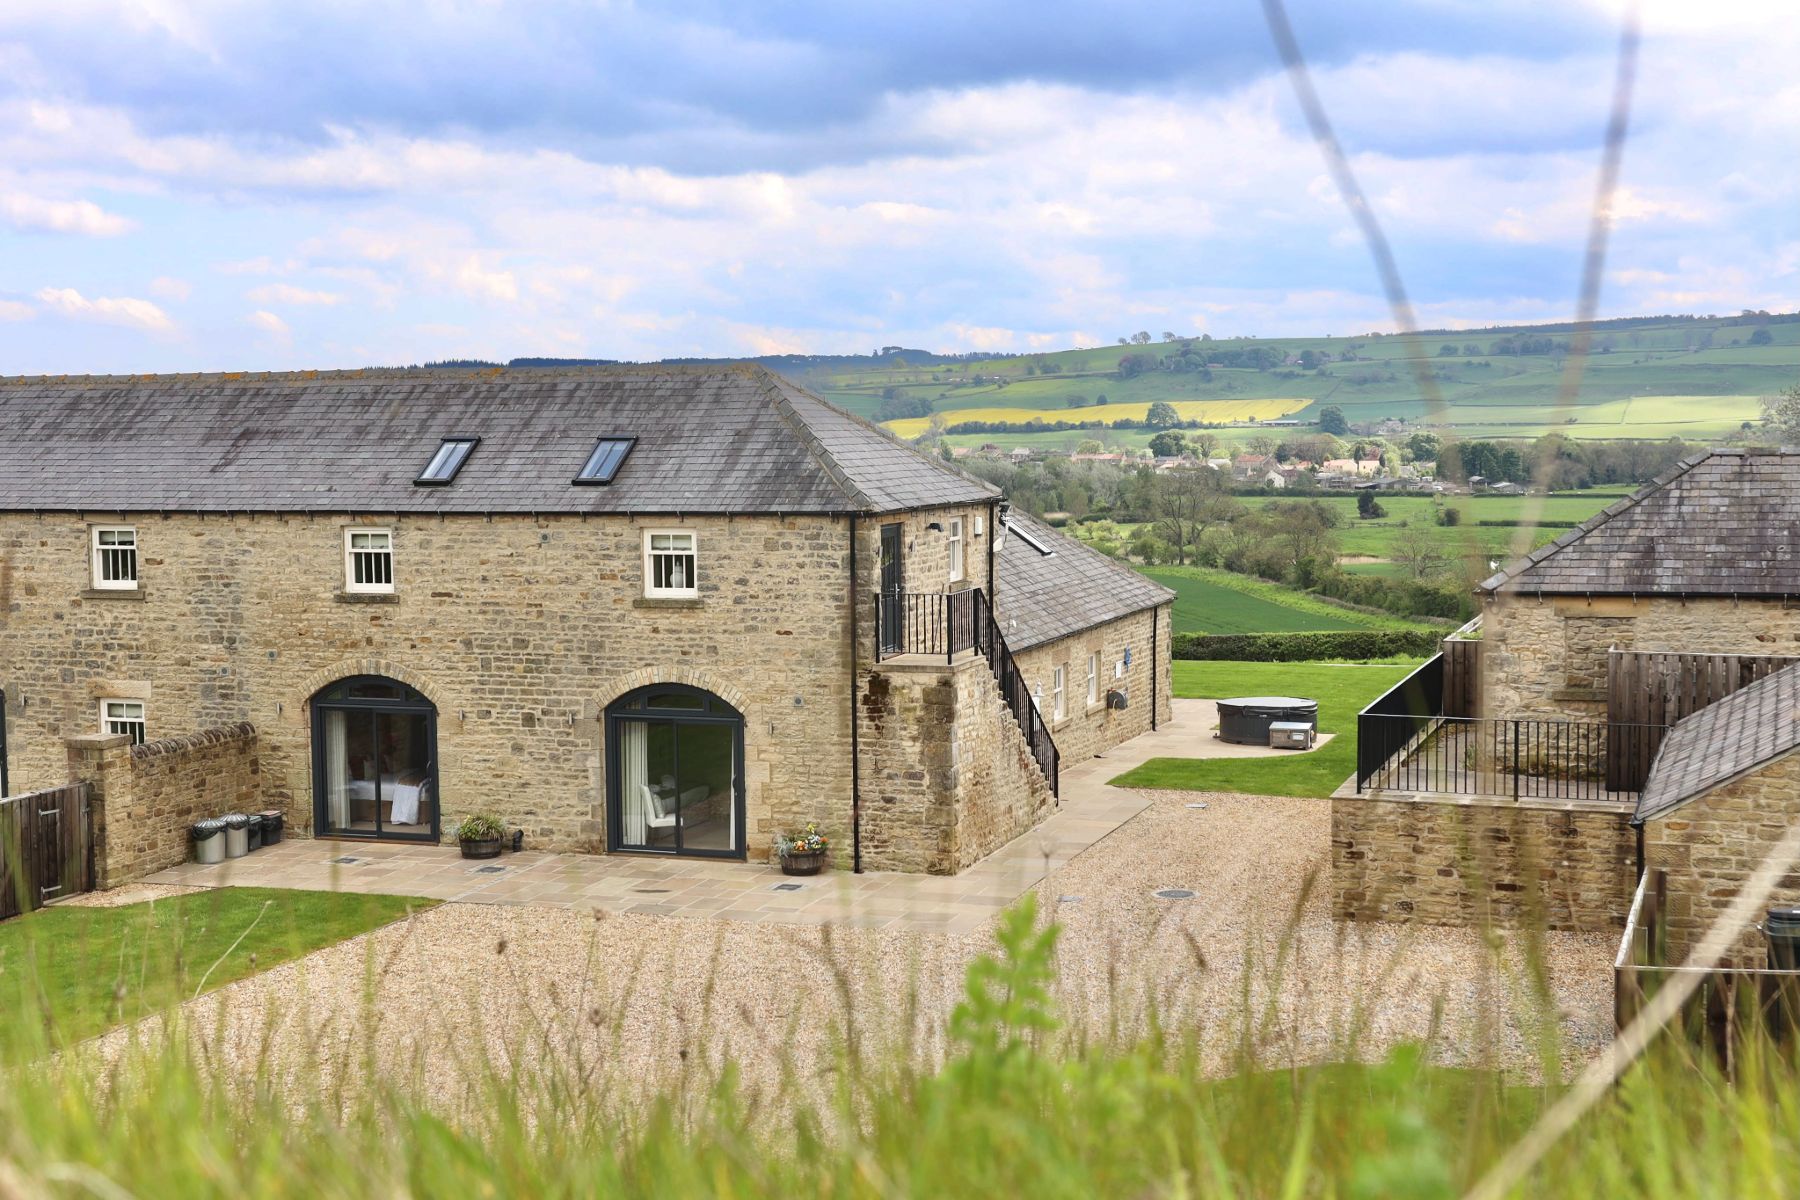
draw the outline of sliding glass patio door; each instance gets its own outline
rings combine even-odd
[[[392,680],[365,678],[341,682],[322,692],[313,700],[316,831],[319,835],[437,841],[440,830],[440,808],[437,784],[435,708],[418,693]]]
[[[608,709],[609,843],[613,849],[702,856],[740,857],[744,855],[742,796],[742,717],[721,699],[696,689],[657,687],[630,694]]]

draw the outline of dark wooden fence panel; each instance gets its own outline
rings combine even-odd
[[[1444,673],[1443,714],[1452,717],[1479,717],[1481,713],[1481,641],[1476,639],[1453,636],[1441,642]]]
[[[1665,728],[1782,668],[1800,661],[1799,657],[1770,655],[1698,654],[1615,650],[1608,656],[1608,719],[1612,723]],[[1621,742],[1612,747],[1608,765],[1609,784],[1617,791],[1641,790],[1662,739],[1660,735],[1640,742]]]
[[[16,916],[58,898],[92,890],[93,878],[90,791],[87,783],[77,783],[54,789],[0,799],[0,919]]]

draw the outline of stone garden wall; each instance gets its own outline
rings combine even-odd
[[[133,746],[125,735],[81,735],[68,740],[68,772],[71,780],[91,782],[97,888],[115,888],[184,861],[189,855],[189,826],[201,818],[263,809],[257,731],[246,722]]]
[[[1522,800],[1502,803],[1463,798],[1386,792],[1371,796],[1340,793],[1332,798],[1332,891],[1334,915],[1339,919],[1467,926],[1537,924],[1554,930],[1607,931],[1623,928],[1635,880],[1635,834],[1629,826],[1630,806]]]

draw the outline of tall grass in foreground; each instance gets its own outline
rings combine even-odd
[[[1459,1195],[1529,1124],[1551,1097],[1547,1089],[1509,1085],[1498,1073],[1431,1067],[1417,1048],[1401,1048],[1379,1063],[1265,1070],[1248,1047],[1234,1074],[1205,1070],[1193,1045],[1157,1032],[1130,1046],[1086,1046],[1060,1038],[1052,987],[1057,926],[1038,923],[1031,897],[1002,919],[996,952],[973,961],[950,1025],[951,1055],[935,1069],[844,1054],[792,1069],[825,1072],[830,1086],[756,1100],[732,1074],[623,1108],[550,1060],[542,1070],[521,1071],[482,1051],[481,1100],[454,1118],[427,1108],[407,1081],[374,1079],[348,1089],[312,1074],[226,1078],[195,1038],[147,1039],[109,1065],[79,1053],[10,1067],[0,1097],[0,1196],[868,1196],[1071,1196],[1441,1197]],[[1800,1193],[1800,1075],[1792,1050],[1752,1037],[1733,1083],[1674,1043],[1661,1046],[1543,1164],[1519,1195],[1763,1197]]]

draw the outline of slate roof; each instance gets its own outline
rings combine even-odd
[[[758,366],[647,366],[565,369],[387,370],[249,375],[187,375],[0,379],[0,510],[179,511],[336,511],[395,513],[749,513],[884,512],[989,500],[997,490],[957,473]],[[610,486],[572,486],[571,481],[601,436],[636,437],[636,446]],[[445,436],[482,438],[454,483],[442,488],[413,484]]]
[[[1723,449],[1692,456],[1650,484],[1484,581],[1479,588],[1486,592],[1604,595],[1779,596],[1800,595],[1800,450]]]
[[[1662,817],[1729,780],[1800,747],[1800,666],[1792,666],[1771,674],[1678,722],[1666,737],[1654,761],[1633,818],[1634,825]]]
[[[1008,645],[1016,653],[1170,601],[1175,593],[1129,568],[1015,510],[1006,517],[1012,528],[995,559],[996,616]],[[1045,556],[1017,534],[1020,529],[1054,553]]]

